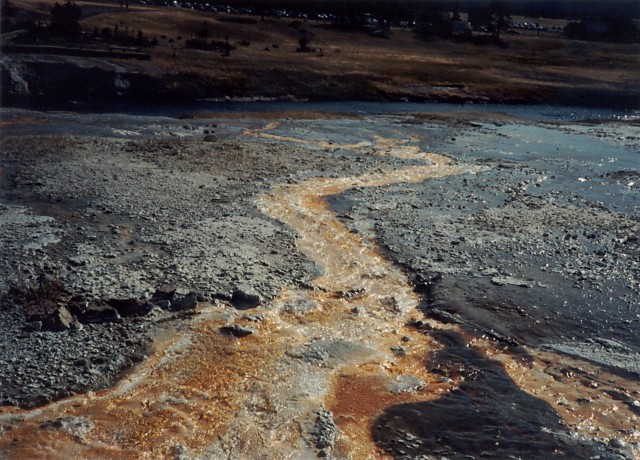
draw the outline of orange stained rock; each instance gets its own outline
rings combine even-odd
[[[335,376],[332,389],[327,399],[327,407],[333,412],[336,423],[340,429],[339,450],[353,460],[386,457],[385,453],[376,448],[371,435],[371,430],[376,419],[385,409],[399,404],[425,401],[438,398],[457,387],[460,382],[444,381],[438,376],[430,373],[425,369],[426,361],[425,350],[433,345],[426,336],[415,336],[411,347],[406,355],[397,359],[391,366],[377,366],[369,364],[341,369]],[[396,392],[391,391],[391,387],[398,377],[409,375],[416,377],[424,383],[423,387],[414,391]]]
[[[335,421],[341,432],[341,436],[338,440],[339,449],[354,460],[370,458],[385,457],[384,453],[376,448],[371,436],[371,428],[376,416],[386,408],[395,404],[419,401],[423,399],[422,395],[409,393],[395,394],[389,391],[388,387],[389,381],[382,375],[364,373],[358,369],[344,370],[336,376],[332,393],[327,402],[328,408],[333,412]]]
[[[70,398],[33,413],[24,424],[13,430],[11,437],[4,436],[0,440],[0,451],[10,451],[12,458],[68,458],[79,453],[85,458],[167,458],[177,444],[185,445],[197,452],[226,430],[228,420],[235,416],[253,380],[266,378],[261,373],[267,369],[269,362],[277,358],[281,352],[277,333],[256,334],[241,341],[219,334],[216,329],[224,323],[202,321],[192,326],[188,345],[170,342],[112,390]],[[91,419],[93,428],[79,436],[71,436],[63,430],[41,429],[41,423],[64,416],[81,416]]]

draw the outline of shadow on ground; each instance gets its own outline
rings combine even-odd
[[[378,446],[397,458],[413,458],[423,455],[443,455],[449,458],[520,458],[535,459],[566,458],[622,458],[614,454],[607,457],[605,446],[576,436],[567,429],[554,409],[544,402],[519,389],[498,363],[485,358],[472,348],[468,346],[459,334],[449,331],[433,333],[446,346],[431,358],[428,365],[432,372],[442,373],[443,378],[463,379],[461,386],[438,400],[397,405],[389,408],[376,420],[372,429],[373,437]]]

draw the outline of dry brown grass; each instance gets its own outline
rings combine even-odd
[[[138,71],[171,75],[175,84],[200,86],[199,98],[225,95],[276,97],[290,95],[315,99],[335,99],[432,98],[445,100],[468,99],[516,102],[547,102],[592,94],[640,100],[637,84],[640,79],[640,46],[571,41],[566,39],[523,35],[505,36],[508,48],[440,40],[428,42],[420,41],[408,30],[394,30],[390,40],[375,38],[363,34],[340,32],[312,21],[305,25],[314,35],[312,43],[322,53],[295,53],[299,31],[291,25],[292,19],[270,20],[253,24],[239,24],[220,20],[223,15],[183,9],[134,5],[128,12],[115,8],[118,2],[83,1],[77,0],[78,4],[91,13],[82,23],[85,29],[117,26],[158,38],[161,45],[152,50],[153,60],[149,63],[122,63]],[[208,23],[215,40],[229,39],[232,43],[250,42],[250,46],[240,46],[226,58],[217,53],[183,49],[184,40],[193,36],[203,20]],[[18,6],[40,7],[46,12],[55,1],[14,0]],[[173,57],[176,48],[179,55]]]

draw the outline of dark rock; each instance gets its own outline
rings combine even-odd
[[[152,304],[162,300],[167,300],[171,301],[176,293],[176,287],[172,285],[163,285],[156,289],[156,290],[152,296],[151,300]]]
[[[400,356],[405,356],[406,354],[406,350],[404,347],[400,346],[395,346],[391,347],[391,350],[395,355]]]
[[[228,326],[224,326],[219,329],[223,333],[231,335],[235,337],[245,337],[251,335],[255,332],[252,328],[240,325],[232,325]]]
[[[434,308],[428,310],[427,314],[432,318],[446,324],[461,324],[464,322],[452,314],[446,311]]]
[[[89,323],[112,322],[121,320],[121,316],[116,309],[106,304],[89,304],[85,312],[79,318],[80,322]]]
[[[244,320],[254,322],[260,322],[264,321],[265,318],[264,315],[258,314],[254,314],[256,315],[246,315],[241,318]]]
[[[213,300],[217,299],[219,300],[231,302],[232,300],[232,293],[230,288],[228,292],[220,291],[216,292],[212,292],[209,294],[209,298]]]
[[[124,317],[145,315],[151,310],[152,306],[150,303],[143,300],[135,299],[111,299],[106,302],[116,310],[120,315]]]
[[[312,441],[315,447],[319,449],[323,449],[332,448],[334,444],[338,429],[334,421],[333,414],[329,411],[323,408],[315,410],[316,418],[314,426],[311,432]]]
[[[105,303],[100,302],[86,303],[75,302],[68,305],[69,310],[72,312],[81,323],[93,323],[112,322],[121,320],[121,316],[115,308]]]
[[[26,324],[25,323],[24,330],[26,332],[37,332],[42,330],[43,325],[42,321],[38,320],[34,321],[31,321]]]
[[[154,305],[160,308],[165,309],[169,309],[171,306],[171,301],[169,300],[159,300],[155,302],[154,301]]]
[[[218,137],[217,136],[212,134],[209,134],[204,136],[203,140],[207,142],[216,142],[218,141]]]
[[[415,275],[413,280],[414,290],[418,293],[424,294],[428,297],[433,296],[433,290],[436,284],[442,281],[442,274],[437,274],[433,276],[424,275],[424,274],[419,273]]]
[[[173,310],[178,311],[196,308],[198,302],[197,297],[197,293],[193,292],[188,293],[183,295],[176,294],[171,302],[171,306]]]
[[[249,309],[257,307],[262,301],[262,297],[256,291],[249,287],[243,286],[238,286],[233,292],[231,300],[235,308],[240,309]]]
[[[33,322],[39,321],[42,323],[41,330],[60,331],[79,326],[78,322],[68,309],[50,300],[41,299],[30,303],[25,308],[25,312],[28,321]]]

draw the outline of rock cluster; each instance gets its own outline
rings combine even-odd
[[[144,357],[154,332],[192,314],[200,303],[223,301],[241,310],[255,308],[277,294],[286,284],[305,284],[317,274],[316,267],[296,251],[294,232],[258,213],[253,200],[271,184],[317,174],[328,167],[327,153],[236,137],[255,121],[238,122],[236,126],[217,126],[209,121],[194,121],[187,125],[177,120],[105,115],[86,120],[80,138],[67,135],[74,127],[73,116],[51,115],[58,123],[37,126],[49,134],[32,137],[23,130],[2,137],[0,152],[0,329],[0,404],[36,405],[76,392],[109,387],[123,370]],[[367,167],[367,161],[351,162],[347,156],[331,157],[331,167],[353,171]],[[232,325],[226,332],[237,337],[253,333],[249,327]],[[40,279],[50,280],[60,292],[38,292]],[[213,126],[216,130],[216,143],[202,137]],[[41,116],[28,112],[16,116]],[[60,136],[53,127],[64,127]]]

